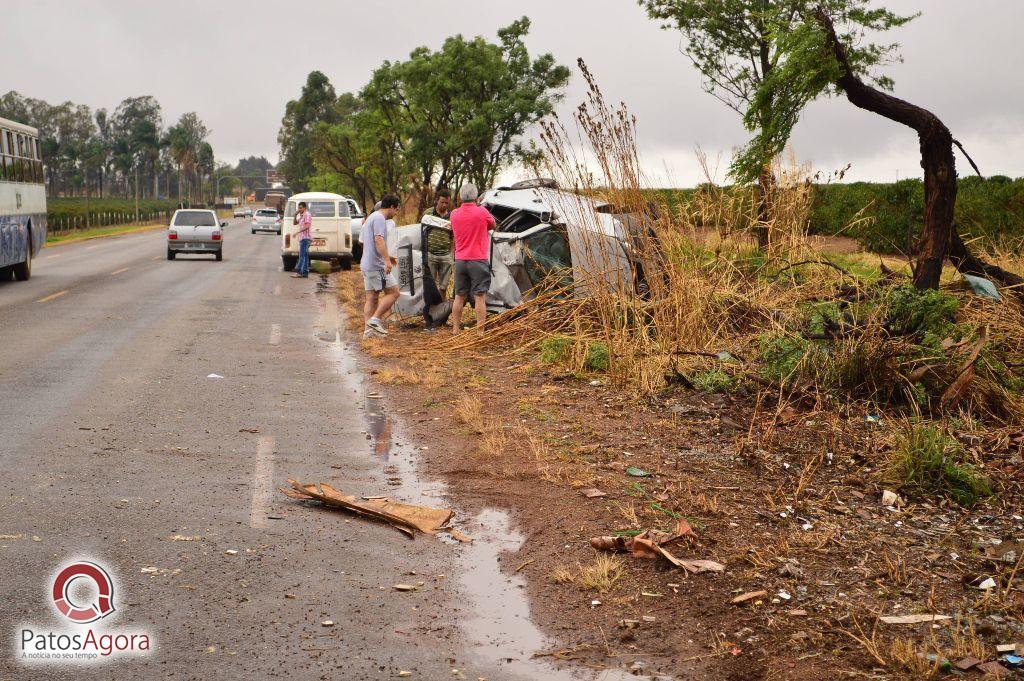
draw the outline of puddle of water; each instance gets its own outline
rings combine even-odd
[[[503,678],[542,679],[553,681],[634,681],[651,678],[632,674],[624,669],[591,670],[583,668],[559,668],[531,655],[552,645],[531,619],[524,575],[503,573],[498,561],[503,553],[518,551],[525,539],[511,524],[509,513],[498,509],[485,509],[469,521],[457,520],[458,527],[474,539],[464,545],[443,532],[438,538],[458,551],[459,584],[470,607],[461,624],[471,654],[477,663],[507,673]],[[414,448],[402,432],[400,420],[389,416],[383,400],[370,396],[376,394],[356,360],[358,348],[346,341],[342,332],[344,313],[332,293],[317,296],[321,309],[318,337],[324,341],[328,357],[341,379],[344,392],[358,396],[358,404],[367,425],[368,449],[386,465],[386,475],[398,482],[387,490],[388,496],[400,501],[433,507],[446,506],[447,487],[439,482],[427,484],[420,479]]]

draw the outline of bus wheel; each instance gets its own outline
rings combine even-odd
[[[12,267],[15,279],[19,281],[26,281],[30,279],[32,267],[31,242],[29,242],[25,261],[17,264]]]

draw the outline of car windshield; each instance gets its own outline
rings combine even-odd
[[[209,211],[181,211],[175,214],[174,221],[174,226],[217,226],[217,220],[215,215]]]

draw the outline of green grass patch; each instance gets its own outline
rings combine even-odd
[[[541,341],[539,345],[541,361],[547,364],[554,364],[564,362],[568,357],[572,347],[573,342],[569,337],[562,335],[554,335],[546,338]]]
[[[588,344],[584,365],[587,370],[597,372],[607,372],[610,366],[610,354],[606,343],[596,342]]]
[[[935,494],[947,497],[964,506],[972,506],[982,499],[992,494],[990,483],[967,462],[963,446],[938,426],[928,425],[919,425],[911,427],[902,433],[887,458],[885,471],[888,478],[899,485],[901,490],[918,497],[927,497]]]
[[[734,391],[738,386],[738,380],[733,376],[720,369],[712,369],[712,370],[696,373],[691,377],[691,381],[696,389],[703,392],[712,393],[729,393]]]

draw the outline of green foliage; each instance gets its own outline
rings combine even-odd
[[[313,132],[318,123],[331,124],[337,122],[338,118],[335,108],[336,96],[335,91],[326,75],[319,71],[312,71],[309,75],[298,99],[287,102],[285,112],[278,135],[278,141],[281,150],[279,168],[283,173],[292,189],[297,192],[309,190],[309,177],[315,174],[313,158]]]
[[[343,183],[368,202],[386,191],[401,191],[411,183],[423,187],[455,187],[467,178],[481,187],[491,186],[502,168],[531,155],[518,141],[529,126],[553,111],[570,74],[547,53],[531,58],[524,42],[531,23],[525,17],[499,30],[497,44],[478,36],[469,40],[460,35],[449,37],[437,52],[425,47],[414,49],[406,61],[384,62],[357,96],[347,93],[338,99],[332,111],[334,120],[323,119],[315,129],[314,156],[320,184],[329,183],[328,174],[338,175]]]
[[[921,337],[921,344],[930,347],[937,347],[942,340],[951,336],[958,341],[965,331],[956,324],[956,316],[959,306],[957,299],[950,295],[933,289],[918,291],[911,283],[892,288],[888,293],[886,303],[890,327],[894,332],[903,334],[914,333]]]
[[[909,428],[902,433],[886,460],[886,474],[893,481],[899,484],[902,490],[921,496],[940,494],[950,498],[964,506],[972,506],[982,499],[992,494],[990,483],[975,470],[966,460],[966,454],[961,444],[936,425],[918,425]]]
[[[762,337],[760,341],[760,358],[762,363],[761,372],[763,377],[786,386],[799,377],[802,369],[808,361],[817,351],[813,343],[797,335],[789,335],[778,333],[770,333]]]
[[[717,368],[707,371],[695,373],[690,379],[696,389],[703,392],[712,393],[729,393],[734,391],[738,386],[738,382],[735,377]]]
[[[597,342],[588,344],[584,362],[584,366],[587,370],[597,372],[604,372],[608,371],[610,364],[610,356],[608,347],[605,343]]]
[[[568,357],[573,345],[573,341],[569,337],[562,335],[553,335],[542,340],[539,345],[541,361],[547,364],[554,364],[564,362]]]
[[[735,158],[731,171],[742,183],[755,179],[763,167],[783,148],[804,106],[824,92],[837,74],[838,64],[822,51],[823,37],[807,19],[819,5],[825,8],[835,20],[841,41],[849,47],[851,65],[858,75],[870,76],[871,68],[895,60],[898,45],[871,43],[869,37],[905,24],[916,16],[901,16],[873,5],[873,0],[637,0],[651,18],[662,22],[662,28],[679,30],[685,39],[685,53],[702,76],[704,89],[743,116],[745,125],[757,135]],[[884,87],[892,86],[888,78],[880,77],[874,81]]]
[[[104,214],[114,213],[119,214],[135,214],[135,201],[130,199],[91,199],[87,202],[85,198],[77,198],[56,198],[47,200],[48,218],[52,230],[69,221],[79,220],[83,222],[88,213],[90,224],[98,224]],[[148,199],[139,201],[139,211],[143,214],[174,211],[177,206],[176,202]]]
[[[911,253],[923,226],[924,200],[923,181],[916,179],[907,179],[892,184],[868,183],[817,185],[810,218],[810,232],[817,234],[843,234],[856,238],[865,249],[881,253]],[[958,227],[964,233],[982,240],[983,244],[1012,248],[1024,241],[1024,177],[1013,180],[1000,176],[986,179],[967,177],[959,180],[955,216]]]

